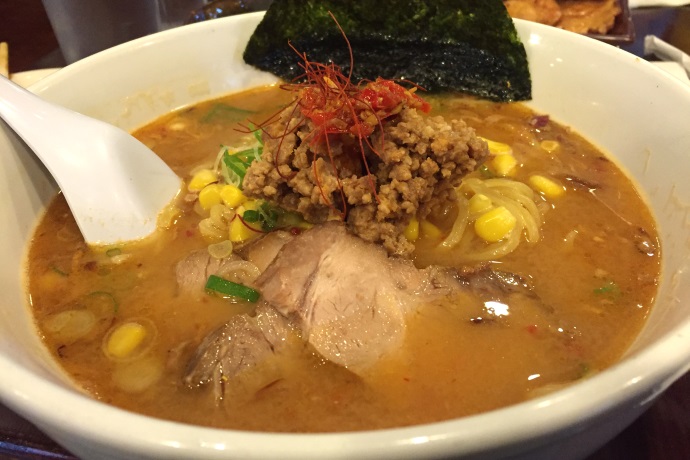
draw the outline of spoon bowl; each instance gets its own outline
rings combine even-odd
[[[4,77],[0,77],[0,116],[26,143],[51,173],[65,197],[86,242],[93,245],[105,245],[144,238],[155,231],[159,213],[170,204],[181,188],[181,179],[150,149],[125,131],[112,125],[45,101]]]

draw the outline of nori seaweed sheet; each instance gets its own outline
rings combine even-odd
[[[301,58],[289,47],[288,41],[311,61],[338,64],[347,75],[350,62],[347,44],[328,11],[333,13],[350,41],[354,56],[353,81],[381,77],[389,79],[407,79],[430,91],[460,91],[495,101],[515,101],[531,99],[531,83],[526,54],[512,21],[501,0],[275,0],[250,39],[244,53],[245,62],[289,81],[299,77],[304,71],[298,66]]]

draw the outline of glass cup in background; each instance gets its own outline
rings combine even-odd
[[[204,6],[210,0],[157,0],[159,16],[159,25],[158,30],[164,30],[182,25],[191,21],[194,11]]]
[[[42,0],[66,63],[68,64],[112,46],[162,30],[177,26],[186,22],[194,10],[204,5],[207,0]]]

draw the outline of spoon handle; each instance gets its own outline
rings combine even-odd
[[[94,136],[105,135],[101,132],[105,123],[51,103],[44,100],[6,78],[0,77],[0,116],[24,141],[45,165],[61,187],[69,185],[63,182],[68,178],[84,175],[99,176],[97,166],[102,162],[104,166],[110,161],[106,158],[98,159],[95,155],[99,152],[94,148],[88,153],[84,148],[80,139],[88,140]],[[84,168],[90,168],[87,172]]]
[[[55,105],[46,103],[39,98],[7,78],[0,76],[0,116],[35,152],[43,150],[43,146],[47,146],[49,136],[36,136],[30,135],[38,129],[47,128],[47,121],[61,115],[68,110]]]
[[[142,238],[155,230],[157,214],[174,198],[180,188],[181,180],[155,153],[128,133],[107,123],[47,102],[5,78],[0,76],[0,117],[25,141],[54,177],[65,197],[87,242],[98,244]]]

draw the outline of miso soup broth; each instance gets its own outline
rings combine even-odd
[[[189,293],[178,286],[177,264],[195,251],[206,251],[211,242],[199,232],[199,223],[209,215],[200,207],[198,194],[183,196],[167,227],[145,241],[94,249],[85,244],[62,196],[55,197],[38,225],[28,254],[28,291],[32,312],[47,347],[78,386],[100,401],[146,415],[193,424],[243,430],[295,432],[333,432],[397,427],[461,417],[514,404],[587,378],[615,363],[640,331],[654,300],[660,268],[660,248],[652,215],[630,179],[609,158],[575,132],[519,104],[499,104],[453,95],[427,96],[433,114],[464,121],[490,143],[491,154],[482,166],[463,180],[464,185],[503,179],[527,185],[535,197],[530,209],[539,210],[539,240],[527,241],[524,232],[515,250],[484,261],[478,255],[490,244],[470,236],[450,249],[441,243],[452,232],[461,210],[454,205],[434,208],[419,226],[412,258],[416,267],[449,267],[468,274],[488,268],[512,277],[494,290],[473,284],[418,307],[405,316],[404,342],[365,371],[356,373],[327,360],[293,333],[291,347],[223,382],[225,396],[220,400],[210,386],[189,387],[182,379],[198,346],[209,333],[238,315],[252,315],[257,304],[201,292]],[[251,90],[195,105],[161,117],[134,133],[189,183],[200,169],[212,167],[222,146],[245,145],[255,136],[245,128],[273,116],[292,96],[276,86]],[[457,195],[465,197],[470,214],[481,213],[482,197],[460,186]],[[477,224],[470,220],[466,232],[474,232]]]

